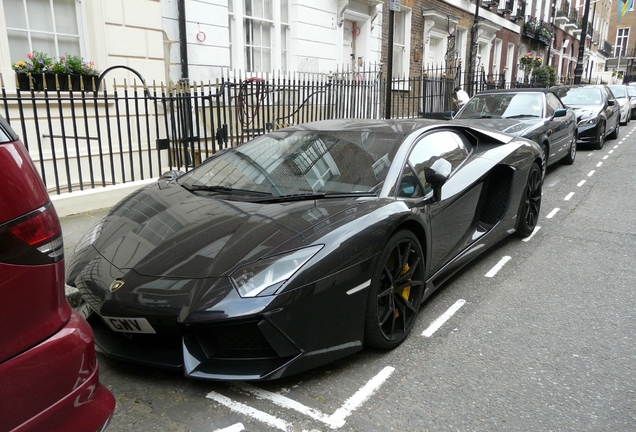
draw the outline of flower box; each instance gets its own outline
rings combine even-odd
[[[51,74],[53,73],[38,74],[16,73],[17,79],[17,86],[20,91],[30,91],[32,86],[34,91],[43,91],[45,82],[47,91],[57,91],[59,86],[59,91],[81,91],[83,86],[84,91],[98,91],[101,83],[101,81],[98,76],[90,75],[66,74]]]

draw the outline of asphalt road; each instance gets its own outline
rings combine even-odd
[[[636,272],[632,263],[636,248],[636,126],[622,126],[619,139],[607,141],[603,149],[595,151],[580,147],[575,165],[550,167],[544,188],[539,228],[527,242],[511,237],[471,264],[423,305],[417,325],[404,345],[391,352],[365,351],[313,371],[270,383],[218,383],[187,380],[178,374],[119,362],[100,356],[101,378],[117,398],[117,408],[108,431],[404,431],[631,431],[636,430],[636,293]],[[104,212],[96,212],[62,219],[67,258],[79,238]]]

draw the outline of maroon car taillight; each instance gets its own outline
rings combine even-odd
[[[0,225],[0,262],[22,265],[39,265],[53,263],[63,259],[63,241],[60,223],[53,206],[50,202],[45,205],[21,217]]]

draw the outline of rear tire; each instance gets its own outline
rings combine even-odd
[[[541,171],[536,161],[532,166],[529,173],[527,182],[519,209],[517,224],[516,229],[516,234],[521,237],[528,237],[534,230],[538,221],[541,203],[542,184],[541,177]]]
[[[617,122],[614,131],[607,137],[610,139],[617,139],[619,135],[620,123],[621,122]],[[599,146],[598,149],[602,148],[602,144],[600,148]]]
[[[575,132],[568,153],[562,160],[562,163],[566,165],[572,165],[574,162],[576,157],[577,147],[577,137]]]
[[[404,341],[413,327],[418,315],[424,292],[424,257],[418,238],[411,232],[406,230],[395,233],[387,242],[378,259],[372,278],[367,304],[365,320],[365,345],[376,348],[385,349],[393,349]]]
[[[598,127],[597,136],[597,140],[593,147],[595,149],[599,150],[603,148],[605,137],[605,130],[606,126],[605,122],[601,122]],[[618,127],[618,122],[617,124],[617,129]],[[616,128],[615,131],[616,133]]]

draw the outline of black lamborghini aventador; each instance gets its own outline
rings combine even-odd
[[[140,363],[183,370],[186,376],[222,380],[260,380],[277,378],[313,368],[363,349],[363,345],[390,350],[405,340],[413,326],[423,301],[451,275],[489,247],[514,232],[524,237],[532,233],[538,218],[541,199],[543,152],[535,142],[479,127],[422,120],[342,120],[311,123],[271,132],[241,146],[221,151],[190,172],[177,177],[169,176],[126,197],[88,232],[78,246],[67,270],[67,283],[80,289],[84,302],[81,308],[93,326],[97,347],[108,356]]]

